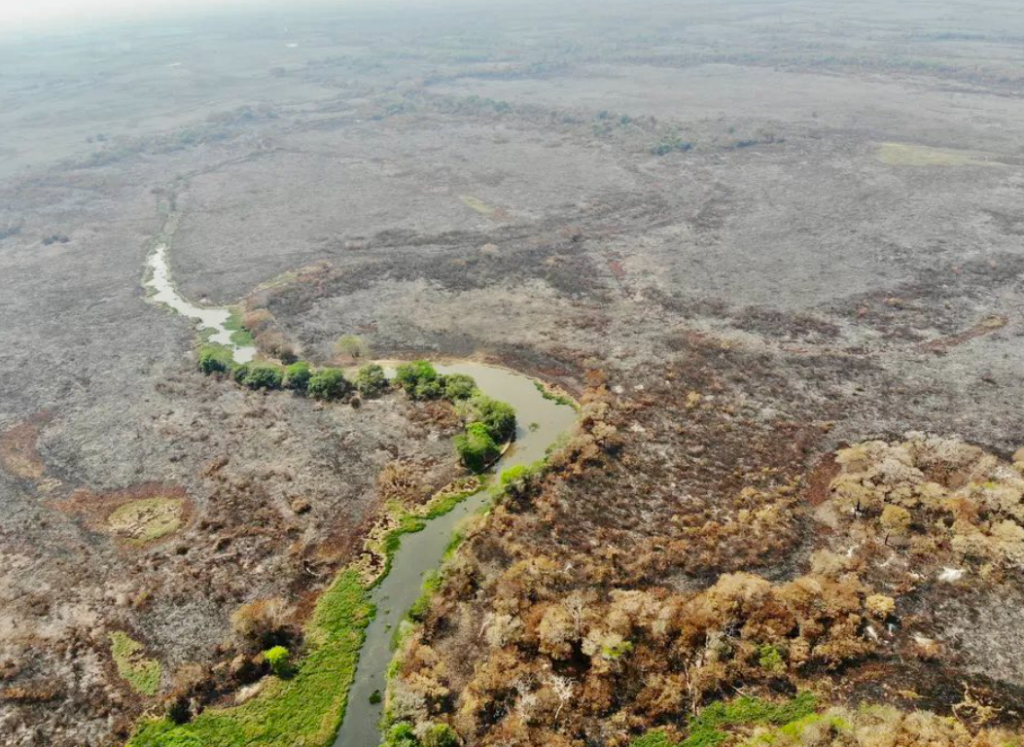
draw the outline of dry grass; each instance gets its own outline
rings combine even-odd
[[[987,154],[970,151],[963,151],[935,148],[919,145],[900,143],[881,143],[877,154],[880,161],[886,165],[923,167],[936,166],[954,167],[961,166],[990,166],[1001,165]]]
[[[11,428],[0,435],[0,465],[3,469],[17,477],[28,480],[39,480],[44,476],[45,467],[37,450],[36,444],[39,433],[39,424],[32,421],[27,421]]]

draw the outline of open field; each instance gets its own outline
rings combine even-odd
[[[1024,446],[1024,145],[1024,10],[1011,2],[861,3],[749,2],[423,8],[403,14],[350,10],[123,28],[0,45],[0,651],[0,732],[11,746],[94,747],[123,744],[143,710],[164,711],[184,687],[202,708],[228,708],[266,681],[258,647],[233,630],[232,615],[252,601],[279,600],[283,629],[300,657],[316,599],[357,555],[385,500],[378,476],[405,464],[420,496],[455,477],[452,412],[392,394],[358,408],[242,389],[196,372],[190,323],[144,300],[143,264],[172,207],[181,217],[168,252],[177,285],[189,299],[267,311],[275,331],[317,365],[330,362],[339,335],[358,334],[377,358],[472,357],[503,363],[584,396],[583,429],[541,480],[471,531],[405,648],[389,698],[398,721],[451,724],[467,745],[625,745],[657,725],[675,742],[686,738],[686,718],[739,690],[770,699],[812,690],[819,711],[877,703],[953,716],[963,733],[935,744],[963,745],[983,727],[1019,729],[1023,675],[1018,447]]]

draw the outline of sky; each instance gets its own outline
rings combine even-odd
[[[23,29],[32,30],[79,24],[95,24],[110,20],[136,19],[167,14],[183,14],[196,11],[211,12],[230,12],[256,8],[279,7],[290,4],[291,0],[189,0],[0,0],[0,32],[16,32]]]

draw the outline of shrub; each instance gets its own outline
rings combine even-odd
[[[249,311],[244,314],[241,321],[242,326],[249,330],[253,334],[258,334],[270,326],[274,320],[274,316],[268,309],[262,308],[257,308]]]
[[[342,371],[336,368],[324,368],[311,375],[306,392],[312,397],[321,400],[330,400],[342,397],[351,389],[351,385],[345,378]]]
[[[269,649],[264,652],[264,657],[274,674],[280,677],[286,675],[289,671],[289,664],[290,652],[286,647],[278,645]]]
[[[250,365],[244,379],[244,384],[251,389],[278,389],[282,387],[284,376],[284,372],[282,368],[276,364],[266,363],[257,363]]]
[[[514,409],[509,405],[482,394],[478,394],[467,401],[461,409],[462,416],[470,423],[481,423],[486,427],[491,438],[500,443],[510,441],[514,439],[516,428],[516,418]]]
[[[261,352],[270,357],[278,358],[285,363],[293,363],[296,359],[296,355],[293,346],[287,340],[283,334],[274,330],[267,330],[256,335],[255,339],[255,343]]]
[[[503,491],[508,498],[514,500],[519,500],[527,498],[535,487],[538,474],[537,470],[530,466],[522,465],[517,465],[504,470],[500,476],[500,484]]]
[[[190,700],[186,695],[180,695],[172,700],[168,708],[167,716],[170,721],[178,725],[186,723],[191,720],[192,714]]]
[[[758,661],[760,666],[767,671],[771,673],[777,673],[785,671],[785,663],[781,654],[775,646],[766,643],[760,646],[758,650]]]
[[[459,738],[456,732],[449,725],[442,723],[436,723],[427,728],[423,734],[421,742],[424,747],[458,747],[459,743]]]
[[[288,639],[289,635],[287,626],[291,612],[285,601],[279,598],[257,599],[242,605],[232,613],[231,622],[233,630],[246,644],[250,651],[276,645],[279,641]]]
[[[444,390],[442,381],[439,377],[438,379],[420,381],[416,386],[412,394],[413,398],[417,400],[426,400],[437,399],[443,396]]]
[[[245,363],[243,364],[238,364],[232,367],[231,371],[231,375],[234,381],[239,384],[244,384],[252,365]]]
[[[422,383],[436,380],[439,376],[433,366],[427,361],[421,360],[399,365],[396,370],[395,381],[411,396],[415,397],[417,387]]]
[[[382,744],[382,747],[420,747],[419,743],[415,736],[412,725],[406,722],[401,722],[392,726],[388,731]]]
[[[339,356],[348,357],[357,360],[367,357],[370,352],[368,344],[359,336],[348,334],[341,337],[335,342],[335,351]]]
[[[475,472],[481,472],[500,455],[500,451],[497,444],[483,423],[471,423],[466,429],[465,433],[455,437],[456,450],[465,466]]]
[[[305,361],[298,361],[288,366],[285,371],[284,386],[290,389],[305,393],[312,375],[310,364]]]
[[[444,392],[444,396],[448,399],[452,401],[468,399],[478,392],[475,380],[470,376],[463,374],[452,374],[443,377]]]
[[[387,390],[389,383],[382,367],[376,364],[369,364],[362,367],[357,374],[355,381],[356,388],[362,396],[369,398],[379,396]]]
[[[230,370],[233,363],[232,354],[228,349],[221,346],[213,345],[205,345],[200,349],[198,357],[198,364],[201,371],[208,375],[214,373],[226,372]]]

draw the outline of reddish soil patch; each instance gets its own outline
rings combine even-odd
[[[807,483],[803,498],[812,506],[819,506],[830,498],[830,486],[833,479],[838,475],[840,468],[836,462],[834,453],[829,453],[822,457],[817,463],[807,478]]]
[[[82,518],[88,527],[96,531],[108,533],[108,519],[118,508],[132,502],[155,498],[179,499],[183,501],[182,528],[188,524],[192,516],[193,506],[184,489],[177,485],[155,482],[150,482],[132,486],[122,490],[99,494],[83,489],[77,490],[66,500],[55,503],[54,507],[63,512]]]
[[[37,448],[37,443],[41,428],[50,417],[45,413],[36,416],[0,434],[0,465],[6,471],[22,479],[35,481],[42,479],[45,473],[45,467]]]
[[[941,354],[945,352],[948,348],[963,344],[971,340],[994,332],[1006,326],[1009,320],[1004,316],[997,315],[988,317],[961,333],[941,338],[923,344],[919,347],[925,351]]]

